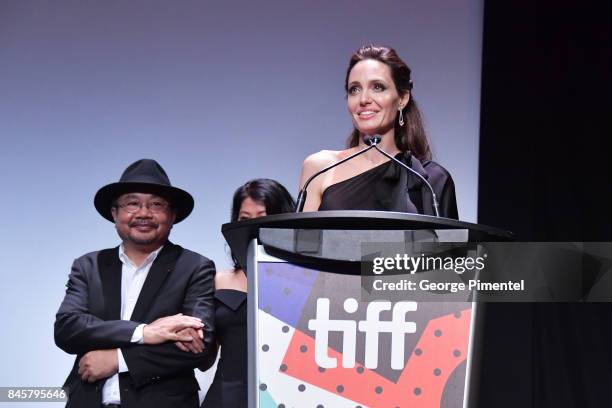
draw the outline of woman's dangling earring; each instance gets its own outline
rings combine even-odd
[[[405,122],[404,123],[403,111],[402,113],[402,109],[400,106],[399,113],[399,117],[398,122],[400,126],[403,126]]]

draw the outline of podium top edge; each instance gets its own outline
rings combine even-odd
[[[393,230],[416,229],[466,229],[506,240],[514,238],[512,232],[484,225],[440,217],[426,215],[394,212],[354,210],[345,210],[341,211],[326,211],[278,214],[241,221],[223,224],[221,229],[223,233],[245,228],[247,229],[272,228],[308,229],[368,230],[381,229]]]

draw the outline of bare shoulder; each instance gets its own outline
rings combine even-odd
[[[236,271],[232,269],[218,271],[215,277],[215,289],[229,289],[246,290],[246,278],[241,270]]]
[[[342,151],[321,150],[308,156],[304,161],[304,168],[312,168],[316,171],[336,161],[339,155]]]
[[[322,150],[307,157],[304,162],[300,179],[300,189],[302,189],[308,180],[319,171],[341,160],[350,154],[350,149],[338,151]],[[313,179],[308,188],[308,193],[304,207],[304,211],[317,211],[321,202],[323,192],[329,184],[333,182],[334,169],[326,173]]]
[[[227,288],[232,282],[235,278],[235,276],[234,278],[235,273],[234,271],[230,269],[225,269],[227,270],[222,270],[217,272],[215,276],[215,287],[218,289]]]
[[[323,150],[318,152],[317,152],[310,155],[304,160],[301,173],[300,182],[300,189],[309,178],[317,172],[335,162],[338,152],[327,150]]]

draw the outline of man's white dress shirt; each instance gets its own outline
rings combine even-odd
[[[123,243],[119,248],[119,258],[122,262],[121,279],[121,320],[130,320],[138,298],[150,269],[154,261],[163,247],[161,247],[147,256],[143,263],[139,266],[134,265],[125,253]],[[102,402],[104,405],[111,404],[121,404],[119,382],[119,373],[125,372],[129,371],[120,349],[117,349],[118,359],[118,373],[108,378],[105,383],[102,390]],[[130,342],[142,344],[144,342],[143,331],[145,324],[141,324],[135,329]]]

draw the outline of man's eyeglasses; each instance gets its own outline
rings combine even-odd
[[[143,206],[147,208],[151,213],[160,213],[166,211],[170,206],[169,202],[161,201],[152,201],[145,203],[135,200],[133,201],[128,201],[124,203],[118,203],[117,207],[121,208],[127,212],[132,214],[136,213],[141,210]]]

